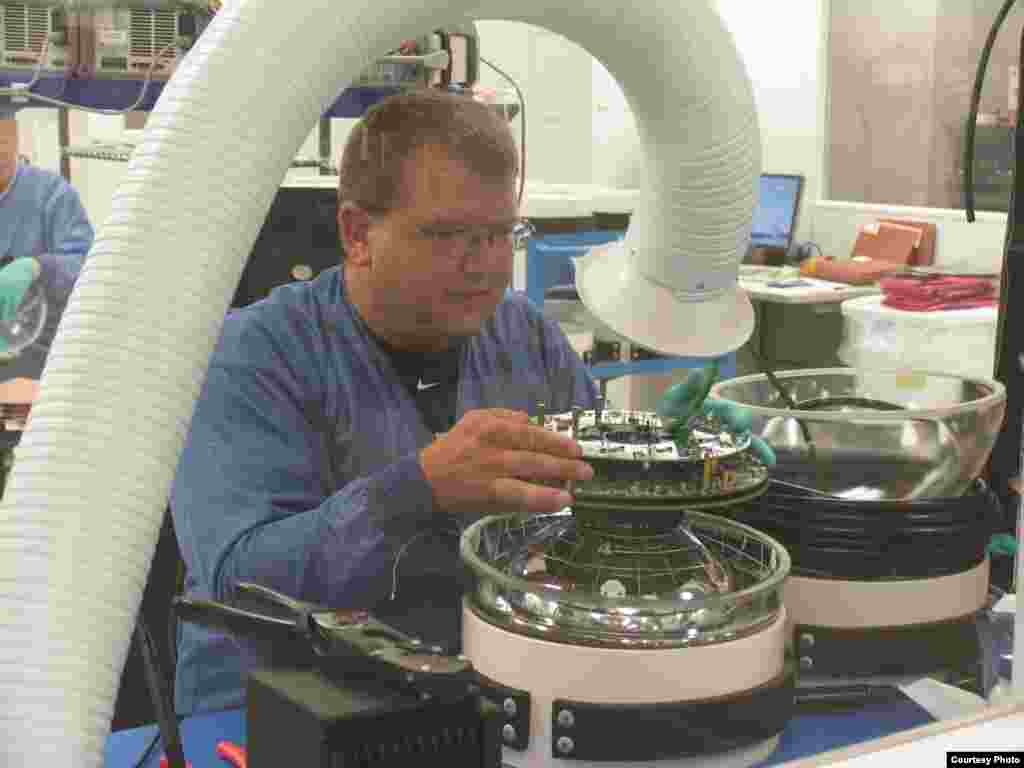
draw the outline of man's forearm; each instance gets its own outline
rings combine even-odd
[[[320,507],[253,526],[230,547],[214,573],[215,596],[224,599],[239,581],[252,581],[308,601],[332,606],[371,605],[388,596],[394,559],[403,544],[438,522],[433,507],[433,500],[415,456],[408,456],[367,478],[357,479],[326,499]]]

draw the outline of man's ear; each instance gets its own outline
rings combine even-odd
[[[338,230],[346,261],[357,266],[367,266],[370,260],[369,251],[369,230],[370,220],[368,214],[356,205],[347,203],[340,206],[337,214]]]

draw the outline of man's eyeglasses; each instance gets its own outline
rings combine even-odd
[[[511,246],[515,249],[521,248],[536,230],[528,220],[519,220],[513,223],[490,227],[474,227],[458,225],[419,226],[416,230],[419,237],[446,251],[465,253],[485,245],[491,248],[502,246]]]
[[[485,244],[489,247],[506,246],[510,245],[515,249],[522,248],[536,232],[536,228],[526,219],[520,219],[511,223],[490,227],[475,227],[460,225],[424,225],[416,227],[415,232],[418,237],[449,253],[464,254]],[[391,211],[367,205],[359,205],[371,218],[384,216]]]

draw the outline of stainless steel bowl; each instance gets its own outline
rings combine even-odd
[[[798,408],[787,408],[783,396],[764,374],[742,377],[717,383],[709,396],[744,406],[752,416],[752,431],[771,445],[779,459],[771,475],[827,494],[853,499],[878,500],[955,497],[962,495],[982,471],[1001,429],[1006,405],[1005,387],[995,380],[969,379],[951,375],[843,368],[777,372],[775,376]]]

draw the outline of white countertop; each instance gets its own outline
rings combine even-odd
[[[843,304],[842,311],[844,315],[860,319],[876,318],[904,324],[925,325],[935,327],[958,326],[976,326],[980,325],[995,326],[998,319],[998,306],[990,306],[961,309],[946,309],[939,311],[908,311],[887,306],[882,303],[883,296],[862,297]]]
[[[880,289],[876,286],[855,286],[806,277],[801,277],[795,267],[767,267],[748,265],[742,265],[738,283],[740,288],[747,292],[751,299],[766,302],[790,304],[816,304],[839,303],[852,298],[880,294]]]

